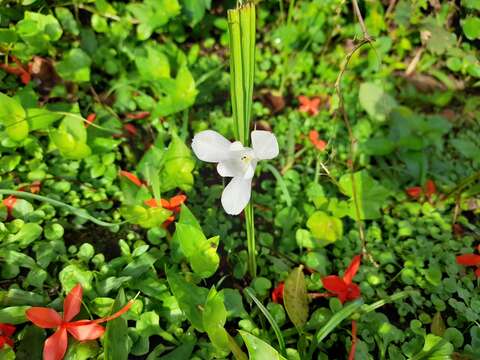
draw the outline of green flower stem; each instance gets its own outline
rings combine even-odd
[[[57,207],[61,207],[66,209],[75,215],[90,221],[100,226],[107,227],[113,227],[121,225],[127,222],[114,223],[110,223],[99,220],[89,214],[86,210],[82,209],[76,208],[63,202],[46,197],[26,192],[12,190],[0,189],[0,195],[12,195],[19,198],[23,198],[33,200],[37,200],[43,202],[45,202]]]
[[[245,209],[246,228],[247,238],[248,263],[248,269],[250,274],[252,278],[256,278],[256,254],[255,237],[254,214],[252,203],[250,202]]]
[[[252,2],[247,2],[241,1],[236,8],[228,11],[228,19],[230,42],[230,69],[232,113],[233,113],[235,138],[243,144],[248,146],[249,140],[251,119],[255,62],[255,39],[256,25],[255,21],[256,17],[255,6]],[[253,279],[256,275],[255,230],[254,223],[254,215],[252,203],[250,201],[245,210],[247,240],[248,258],[248,270]]]

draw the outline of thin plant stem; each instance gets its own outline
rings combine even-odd
[[[366,29],[364,21],[356,0],[352,0],[354,11],[358,19],[363,32],[364,37],[362,41],[355,46],[347,55],[343,65],[335,83],[335,88],[339,101],[338,107],[343,119],[348,132],[350,144],[348,165],[352,184],[352,198],[355,210],[355,219],[359,232],[361,244],[362,255],[368,259],[372,264],[378,267],[378,265],[367,251],[364,225],[361,219],[361,215],[357,189],[354,175],[355,169],[354,162],[356,145],[357,141],[353,133],[351,125],[345,108],[343,96],[341,89],[341,83],[344,74],[353,55],[362,47],[367,44],[371,44],[373,40]]]
[[[254,212],[252,202],[250,202],[245,209],[246,228],[247,238],[248,263],[248,269],[251,277],[254,278],[256,277],[257,266],[256,263],[256,248],[255,235],[254,216]]]

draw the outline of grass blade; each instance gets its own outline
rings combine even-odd
[[[281,354],[286,356],[286,348],[285,341],[283,337],[282,333],[278,325],[275,320],[261,302],[257,299],[253,293],[249,288],[245,288],[244,292],[253,300],[265,317],[270,324],[276,335],[280,350]]]

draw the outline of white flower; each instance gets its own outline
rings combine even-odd
[[[210,130],[206,130],[195,135],[192,142],[192,148],[196,156],[201,160],[207,162],[218,163],[217,168],[218,173],[223,177],[231,177],[233,178],[225,188],[222,194],[221,202],[224,209],[229,215],[239,215],[249,202],[251,195],[251,185],[257,163],[260,160],[267,160],[275,158],[279,152],[278,144],[275,136],[272,132],[255,130],[251,134],[252,144],[252,148],[244,147],[240,141],[231,142],[217,132]]]

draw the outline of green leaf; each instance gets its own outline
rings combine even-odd
[[[427,17],[422,23],[422,31],[428,32],[427,49],[431,51],[433,54],[440,55],[455,46],[456,42],[456,38],[455,33],[449,31],[442,26],[438,25],[437,21],[432,17]]]
[[[392,110],[397,104],[394,98],[393,98],[387,93],[384,90],[381,86],[374,83],[367,82],[360,85],[359,96],[359,100],[360,104],[363,108],[369,115],[373,119],[379,122],[384,122],[389,114]]]
[[[471,16],[461,21],[462,28],[464,33],[469,40],[473,40],[480,39],[480,18]]]
[[[64,79],[68,81],[79,82],[86,82],[90,81],[90,70],[91,60],[89,56],[82,50],[78,48],[73,48],[65,55],[61,61],[57,64],[56,69],[59,75]]]
[[[21,141],[27,137],[29,132],[29,125],[25,118],[26,118],[25,112],[22,106],[15,100],[0,92],[0,123],[4,125],[6,133],[12,140],[17,141]]]
[[[239,332],[243,339],[247,347],[249,354],[249,360],[286,360],[286,358],[279,354],[279,352],[269,345],[269,344],[255,336],[245,331],[240,330]]]
[[[185,191],[189,191],[193,187],[194,179],[192,174],[195,164],[190,149],[185,144],[177,135],[173,135],[172,140],[167,149],[164,155],[163,161],[164,166],[161,172],[161,190],[164,192],[177,188],[179,188]]]
[[[349,304],[341,309],[340,311],[336,312],[322,328],[318,330],[314,337],[317,347],[341,322],[349,317],[363,305],[363,300],[359,299]]]
[[[222,292],[217,292],[214,286],[212,287],[207,297],[204,308],[203,315],[203,326],[210,340],[215,347],[221,351],[227,354],[230,352],[228,334],[224,328],[227,317],[227,312],[224,303],[224,297]]]
[[[92,288],[93,273],[90,271],[83,268],[75,264],[71,264],[64,267],[59,274],[59,279],[66,294],[73,289],[73,287],[80,283],[85,293],[86,292],[91,292]]]
[[[328,244],[333,243],[339,239],[343,236],[343,224],[341,219],[331,216],[324,212],[320,211],[316,211],[311,215],[307,221],[307,227],[311,230],[312,234],[316,239],[320,240],[319,246],[324,246]]]
[[[108,321],[104,338],[104,360],[127,360],[129,352],[128,331],[128,327],[127,320],[121,316],[113,320]],[[112,313],[120,310],[126,303],[126,297],[123,289],[121,289],[116,298],[112,311]]]
[[[299,266],[293,270],[285,281],[284,294],[284,306],[291,321],[299,331],[303,328],[308,318],[308,298],[304,274],[303,273],[303,266]]]
[[[453,352],[454,348],[452,344],[441,337],[432,334],[428,334],[425,338],[425,343],[423,348],[421,352],[412,357],[411,360],[450,360]]]
[[[251,290],[247,287],[244,291],[255,303],[268,321],[273,329],[277,338],[278,344],[279,342],[280,352],[284,355],[286,355],[286,350],[285,341],[283,337],[283,335],[277,323],[273,317],[269,312],[263,305],[255,296]]]
[[[198,331],[204,331],[203,317],[202,310],[208,295],[208,290],[197,286],[186,281],[173,270],[166,269],[167,280],[171,290],[177,301],[180,308],[184,313],[187,318]]]
[[[446,328],[445,323],[442,317],[440,312],[437,311],[432,320],[431,327],[431,331],[434,335],[439,336],[443,336],[445,332]]]
[[[14,324],[14,325],[23,323],[27,321],[27,319],[24,312],[30,308],[30,306],[14,306],[12,307],[8,307],[0,309],[0,323],[5,323]]]
[[[29,325],[25,327],[25,329],[20,344],[17,344],[16,353],[17,359],[41,359],[44,343],[46,336],[46,332],[45,330],[33,325]],[[72,358],[69,359],[72,360]]]
[[[193,27],[201,21],[205,14],[206,10],[210,8],[210,0],[182,0],[182,9],[183,13],[187,16],[190,26]]]
[[[45,15],[38,13],[27,11],[24,14],[24,18],[16,24],[17,32],[25,43],[26,43],[30,46],[29,50],[34,54],[45,53],[50,46],[50,42],[59,40],[63,32],[59,23],[53,15]]]
[[[363,220],[379,218],[381,216],[380,209],[384,206],[386,201],[389,196],[389,191],[370,176],[366,170],[362,170],[354,173],[353,177],[356,193],[356,199],[360,214],[360,219]],[[349,202],[350,208],[349,215],[352,219],[356,219],[356,210],[353,195],[352,182],[352,178],[351,174],[345,174],[339,179],[340,191],[351,198]]]
[[[66,354],[63,360],[86,360],[95,358],[99,351],[99,347],[97,341],[87,341],[83,342],[75,342],[70,345]]]
[[[169,21],[169,19],[179,14],[181,9],[180,5],[177,0],[146,0],[141,3],[132,3],[127,5],[127,9],[135,16],[140,23],[137,28],[137,35],[140,40],[145,40],[149,38],[155,30],[164,25]]]
[[[154,87],[158,93],[162,94],[159,99],[157,105],[152,114],[152,116],[156,117],[160,116],[161,117],[170,115],[186,109],[194,104],[198,91],[196,88],[195,82],[191,73],[186,66],[182,66],[178,71],[176,78],[164,79],[158,80]]]
[[[185,255],[191,266],[193,271],[202,278],[207,278],[214,274],[218,267],[220,260],[217,251],[219,237],[217,236],[210,239],[207,239],[201,230],[191,225],[184,224],[180,222],[176,224],[176,228],[174,236],[176,241],[180,246],[181,251]]]
[[[52,112],[45,109],[37,108],[30,109],[26,109],[27,120],[30,126],[30,130],[49,129],[50,125],[64,117],[64,115]]]
[[[155,46],[150,44],[142,48],[143,52],[142,54],[137,54],[135,58],[135,63],[138,71],[142,80],[149,82],[158,80],[164,78],[170,78],[170,68],[169,61],[167,57],[162,51],[159,46]]]
[[[26,247],[31,243],[40,237],[43,230],[41,226],[35,223],[28,223],[23,225],[19,232],[12,236],[8,238],[7,242],[12,243],[14,242],[17,243],[19,248],[22,249]]]
[[[79,30],[78,25],[73,15],[69,9],[64,7],[56,7],[55,9],[55,13],[63,28],[67,31],[74,35],[79,35]]]

